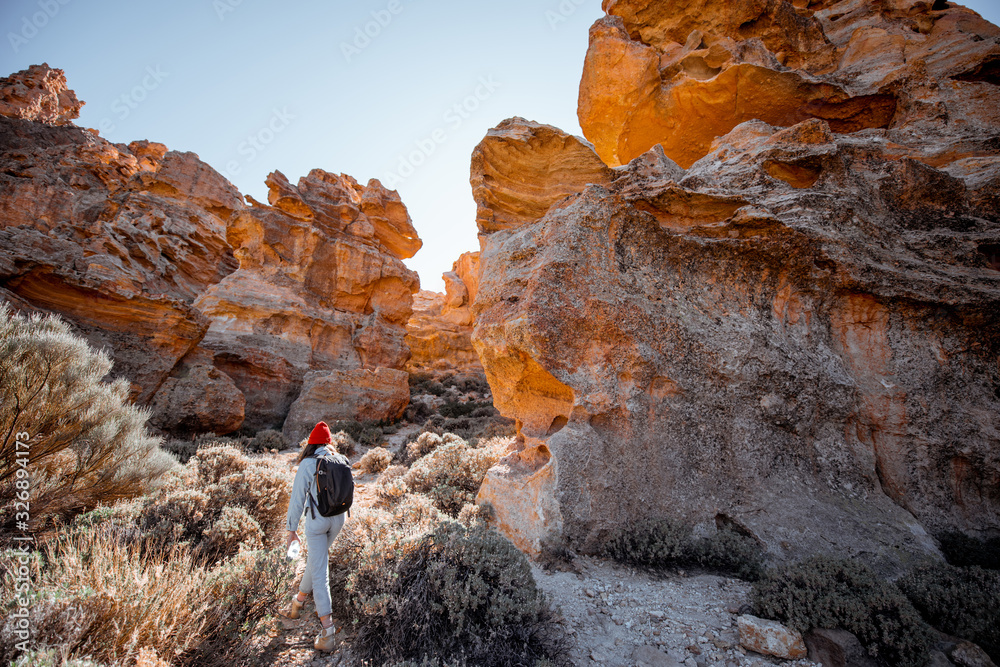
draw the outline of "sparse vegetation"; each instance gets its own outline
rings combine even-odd
[[[388,468],[394,457],[393,453],[387,449],[380,447],[374,447],[363,455],[357,465],[362,472],[372,474],[377,474],[382,472]]]
[[[408,488],[415,492],[425,494],[432,499],[436,507],[454,517],[467,504],[473,502],[489,468],[506,454],[510,441],[494,439],[476,447],[471,447],[461,441],[441,445],[415,463],[403,479]]]
[[[273,429],[266,429],[257,433],[247,444],[244,448],[247,451],[253,453],[261,453],[273,450],[278,451],[283,451],[289,448],[290,444],[281,432]]]
[[[842,628],[854,633],[872,654],[891,665],[918,666],[924,664],[931,641],[929,628],[909,600],[892,584],[879,579],[871,569],[859,561],[818,557],[795,564],[778,567],[768,571],[753,587],[752,604],[756,615],[781,621],[802,632],[815,628]]]
[[[31,529],[36,532],[50,527],[55,520],[68,518],[101,504],[134,497],[147,492],[175,461],[159,448],[159,439],[149,436],[145,430],[146,412],[128,403],[129,384],[121,379],[108,383],[102,381],[113,365],[106,353],[93,351],[83,339],[72,334],[68,325],[55,316],[38,317],[13,314],[6,304],[0,304],[0,513],[0,536],[13,534],[14,505],[18,492],[28,489],[27,479],[19,476],[18,453],[27,454],[26,466],[30,471]]]
[[[986,651],[995,662],[1000,661],[1000,572],[984,569],[976,566],[958,567],[941,563],[916,568],[898,581],[897,585],[927,622],[946,633],[973,641]]]
[[[652,518],[630,523],[611,536],[605,549],[605,555],[620,562],[653,569],[663,569],[675,567],[699,567],[709,571],[753,581],[761,575],[765,561],[763,551],[757,541],[728,527],[721,528],[707,536],[695,538],[691,526],[679,520],[671,518]]]
[[[333,596],[346,602],[338,614],[354,622],[357,633],[351,648],[359,660],[371,664],[399,664],[430,659],[450,664],[503,665],[534,664],[534,660],[556,656],[563,650],[559,632],[532,577],[526,558],[510,542],[480,522],[472,521],[472,528],[446,518],[421,495],[409,495],[391,512],[370,509],[345,529],[344,537],[336,543],[331,575],[343,596]]]

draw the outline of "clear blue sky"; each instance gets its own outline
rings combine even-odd
[[[407,265],[419,272],[424,288],[442,290],[440,276],[462,252],[477,249],[474,205],[468,182],[470,153],[488,129],[507,117],[518,115],[580,134],[576,113],[577,92],[591,23],[602,14],[599,0],[508,0],[500,4],[465,0],[288,0],[282,2],[249,0],[1,0],[0,18],[4,39],[0,47],[0,76],[43,61],[65,70],[70,86],[85,103],[78,125],[99,128],[103,137],[115,142],[147,139],[164,143],[171,149],[192,151],[228,177],[244,193],[265,201],[264,177],[279,169],[294,182],[313,168],[350,174],[363,183],[374,177],[399,190],[425,246]],[[978,0],[967,4],[995,23],[1000,22],[999,0]]]

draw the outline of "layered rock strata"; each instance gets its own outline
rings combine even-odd
[[[417,293],[414,298],[414,313],[407,325],[406,342],[411,351],[408,369],[413,372],[438,374],[452,372],[482,372],[482,367],[471,341],[473,318],[471,309],[478,289],[479,271],[479,252],[470,252],[462,255],[453,265],[452,270],[443,274],[446,290],[444,294],[424,290]]]
[[[302,389],[304,378],[309,371],[350,371],[403,368],[409,358],[405,328],[412,312],[412,296],[419,288],[418,277],[401,262],[420,246],[400,198],[375,180],[363,187],[348,176],[313,170],[293,187],[279,171],[268,176],[269,205],[257,202],[231,219],[227,238],[241,264],[238,270],[200,295],[194,305],[212,321],[201,347],[213,357],[213,364],[231,376],[246,398],[249,428],[279,427]],[[377,379],[390,385],[377,390],[393,392],[407,387],[405,375],[379,374]],[[382,413],[365,414],[378,419],[399,417],[391,404]]]
[[[316,170],[293,186],[277,171],[268,178],[270,205],[247,205],[234,186],[194,154],[169,151],[161,144],[144,141],[116,145],[71,124],[82,104],[68,88],[62,71],[35,65],[0,82],[0,297],[20,310],[59,313],[95,346],[114,355],[114,374],[132,382],[134,402],[151,407],[151,425],[171,433],[230,432],[245,424],[253,428],[280,426],[309,371],[345,372],[359,383],[355,392],[373,391],[375,398],[407,388],[397,373],[376,373],[383,386],[374,387],[362,369],[402,368],[410,356],[403,339],[418,278],[402,264],[421,244],[403,203],[376,180],[363,187],[349,177]],[[394,416],[397,408],[388,406],[384,416]]]
[[[501,413],[518,420],[522,450],[491,471],[480,495],[495,505],[501,525],[524,550],[536,551],[546,534],[560,533],[585,550],[597,550],[608,533],[634,518],[668,515],[698,523],[704,531],[727,525],[754,537],[779,559],[826,553],[866,559],[888,573],[915,559],[937,557],[930,533],[956,529],[986,534],[1000,531],[1000,359],[1000,278],[996,257],[1000,242],[1000,93],[994,73],[1000,30],[953,3],[940,11],[929,3],[763,2],[756,18],[715,14],[712,3],[636,2],[605,2],[610,15],[594,26],[581,93],[581,121],[594,146],[547,126],[512,118],[490,132],[473,154],[471,178],[483,248],[473,338]],[[817,87],[850,84],[834,119],[815,113],[776,119],[754,108],[721,124],[695,95],[685,117],[647,101],[685,87],[725,99],[725,73],[750,61],[754,72],[780,80],[792,77]],[[786,100],[780,90],[741,85],[735,93],[740,102],[769,100],[801,110],[823,108]],[[598,97],[610,122],[601,127],[590,113]],[[838,122],[851,118],[879,119],[862,127]],[[607,68],[610,43],[623,60]],[[683,119],[682,132],[663,124],[663,119]]]

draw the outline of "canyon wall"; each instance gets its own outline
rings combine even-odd
[[[59,313],[95,346],[114,358],[113,374],[130,380],[134,402],[152,408],[151,425],[178,434],[281,426],[309,373],[337,373],[349,396],[339,405],[310,396],[310,404],[340,418],[354,418],[369,394],[395,397],[377,418],[397,417],[399,396],[408,396],[404,366],[410,356],[403,337],[419,280],[400,260],[412,256],[421,245],[402,201],[375,180],[362,187],[351,178],[315,170],[293,187],[278,171],[268,177],[269,204],[247,203],[236,188],[195,154],[172,151],[148,140],[116,145],[72,124],[82,104],[67,86],[63,73],[42,64],[0,80],[0,298],[22,311]]]
[[[473,152],[471,178],[483,251],[473,338],[501,413],[518,420],[521,450],[491,470],[480,496],[496,506],[500,525],[524,550],[537,551],[546,534],[561,534],[583,550],[597,551],[609,532],[636,518],[669,515],[712,529],[725,524],[755,537],[778,559],[825,553],[862,558],[889,573],[908,561],[938,556],[931,535],[953,529],[982,534],[1000,533],[1000,109],[1000,29],[952,2],[760,2],[739,4],[605,0],[607,15],[593,26],[580,92],[579,115],[588,141],[518,117],[499,124]]]
[[[406,342],[411,351],[411,358],[407,367],[411,372],[437,374],[453,372],[467,372],[482,373],[482,367],[472,343],[473,320],[472,307],[478,289],[479,273],[479,252],[469,252],[462,255],[453,265],[452,270],[443,274],[446,290],[444,294],[422,290],[414,296],[413,316],[407,325]]]

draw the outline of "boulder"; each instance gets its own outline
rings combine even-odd
[[[825,667],[878,667],[878,661],[871,657],[855,635],[845,630],[839,629],[817,629],[810,629],[804,636],[805,644],[808,650],[808,657],[811,661],[820,663]]]
[[[807,657],[807,651],[802,634],[776,621],[763,619],[750,615],[742,615],[737,618],[740,645],[747,650],[784,659],[795,660]]]
[[[581,120],[595,147],[550,127],[511,118],[489,133],[473,153],[471,178],[482,247],[473,339],[500,412],[519,421],[519,450],[486,479],[500,523],[519,545],[534,545],[546,531],[561,531],[577,549],[596,552],[611,532],[635,517],[667,515],[697,523],[723,516],[760,541],[775,559],[796,559],[820,553],[862,558],[885,575],[900,572],[904,563],[941,558],[929,534],[949,530],[996,531],[1000,526],[1000,466],[996,459],[1000,276],[995,263],[1000,241],[1000,152],[990,138],[1000,132],[1000,88],[988,81],[998,30],[954,3],[939,11],[921,2],[905,12],[833,1],[807,11],[784,2],[767,3],[762,21],[733,31],[727,17],[705,4],[706,18],[676,3],[610,2],[591,39],[603,41],[614,27],[621,48],[659,52],[694,20],[687,44],[696,51],[722,44],[729,54],[699,54],[709,66],[733,69],[744,63],[817,86],[841,86],[840,106],[811,106],[812,117],[772,118],[754,110],[720,124],[691,112],[680,132],[650,132],[638,110],[647,96],[635,68],[587,65],[585,72],[621,78],[593,87],[627,137],[608,138],[587,125],[587,85],[581,95]],[[853,33],[870,19],[923,54],[924,63],[873,58],[881,88],[834,74]],[[661,90],[709,82],[681,72],[654,84]],[[798,25],[807,26],[789,38],[763,24]],[[883,120],[885,95],[896,100],[889,122]]]
[[[230,377],[210,364],[187,365],[175,371],[161,386],[150,405],[152,413],[150,424],[163,431],[183,436],[207,433],[222,435],[236,431],[244,423],[245,398]]]
[[[289,442],[296,443],[308,435],[318,421],[332,423],[340,420],[379,421],[383,420],[392,421],[399,419],[409,402],[409,375],[404,371],[389,368],[359,369],[348,370],[314,371],[306,373],[301,393],[291,406],[283,427],[283,433]]]

